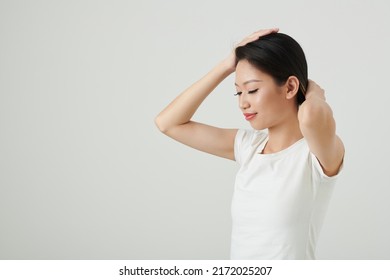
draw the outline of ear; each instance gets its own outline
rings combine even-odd
[[[296,97],[297,91],[298,93],[300,83],[297,77],[293,76],[290,76],[287,80],[285,84],[286,90],[286,98],[288,99],[292,99],[295,95]]]

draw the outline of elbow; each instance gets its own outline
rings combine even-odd
[[[155,117],[154,122],[156,126],[159,130],[161,132],[166,135],[168,135],[169,131],[171,131],[172,128],[176,126],[175,125],[171,123],[166,119],[164,119],[159,113],[159,115]]]
[[[160,115],[159,115],[155,117],[154,122],[156,126],[160,131],[161,132],[165,134],[166,134],[167,130],[168,130],[166,126],[165,126],[163,121]]]

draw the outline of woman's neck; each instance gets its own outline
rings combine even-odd
[[[264,154],[276,153],[287,148],[299,140],[303,138],[303,136],[300,129],[298,120],[297,116],[293,117],[279,125],[268,128],[268,141],[265,146],[262,152]]]

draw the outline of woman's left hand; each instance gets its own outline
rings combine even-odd
[[[314,96],[322,99],[325,101],[326,101],[325,92],[319,85],[312,80],[309,79],[308,84],[308,86],[305,97],[306,99],[314,97]]]

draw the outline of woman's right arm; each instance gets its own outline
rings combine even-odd
[[[203,151],[218,156],[234,160],[234,138],[238,129],[223,129],[192,121],[191,119],[198,108],[205,99],[221,82],[235,70],[231,56],[216,66],[202,78],[187,89],[177,97],[156,117],[155,122],[160,131],[172,138],[182,143],[198,150]]]
[[[166,135],[182,143],[198,150],[229,159],[234,160],[234,140],[238,129],[223,129],[192,121],[191,119],[196,111],[209,94],[228,76],[235,71],[235,50],[226,59],[221,62],[202,78],[183,92],[175,99],[156,117],[155,122],[158,128]],[[253,33],[236,46],[241,46],[256,40],[260,37],[278,31],[277,27],[273,29],[261,30]]]

